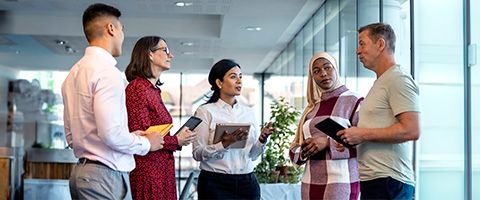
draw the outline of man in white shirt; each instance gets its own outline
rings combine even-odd
[[[144,155],[148,152],[163,148],[163,139],[161,135],[156,133],[148,134],[142,131],[137,131],[129,134],[125,98],[125,91],[126,81],[122,78],[121,73],[116,66],[117,61],[113,58],[121,55],[121,47],[124,39],[123,26],[119,19],[121,12],[116,8],[103,4],[93,4],[86,9],[83,15],[83,24],[84,32],[89,43],[84,56],[71,68],[70,72],[62,86],[62,92],[64,104],[64,125],[68,144],[73,148],[75,155],[79,159],[79,163],[74,167],[70,179],[70,192],[73,199],[131,199],[131,193],[128,173],[136,167],[133,154]]]
[[[402,71],[400,66],[396,64],[394,56],[395,46],[395,33],[389,24],[375,23],[359,28],[359,45],[357,49],[357,55],[366,68],[376,72],[377,79],[360,107],[358,127],[352,127],[341,131],[337,133],[349,144],[358,144],[357,148],[359,167],[361,194],[361,199],[413,199],[415,185],[412,161],[412,141],[418,139],[420,135],[419,114],[419,89],[411,75]]]

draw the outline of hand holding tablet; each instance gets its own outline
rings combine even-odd
[[[191,116],[187,121],[186,123],[182,125],[174,135],[177,135],[184,127],[188,127],[189,129],[189,130],[193,131],[202,121],[201,119],[194,116]]]
[[[349,144],[344,141],[343,140],[340,136],[337,135],[338,131],[345,129],[346,128],[339,124],[337,122],[330,118],[326,118],[326,119],[316,124],[315,127],[321,131],[326,134],[339,143],[345,146],[346,147],[353,147],[354,145]]]
[[[226,136],[233,136],[236,138],[228,138],[237,142],[234,142],[227,147],[232,148],[244,148],[248,137],[248,133],[250,128],[250,123],[217,123],[215,131],[214,139],[213,140],[213,144],[215,144],[222,141],[226,133],[227,134],[234,134]]]

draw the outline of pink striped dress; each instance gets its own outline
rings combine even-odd
[[[301,191],[302,199],[318,199],[353,200],[359,198],[360,190],[360,185],[356,152],[356,148],[349,148],[342,152],[336,151],[333,139],[329,138],[330,145],[325,149],[312,156],[305,161],[300,160],[301,150],[300,145],[294,144],[289,152],[291,160],[298,165],[306,164],[304,173],[302,179]],[[316,104],[314,109],[308,114],[303,127],[303,133],[305,137],[311,136],[314,137],[326,137],[328,136],[313,126],[327,117],[329,117],[345,127],[356,126],[358,121],[358,109],[363,98],[356,94],[348,90],[344,85],[332,91],[322,94],[321,98],[321,102]]]

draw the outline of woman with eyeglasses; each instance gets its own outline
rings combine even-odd
[[[130,62],[125,72],[127,79],[129,83],[126,89],[126,103],[128,114],[128,126],[131,131],[140,130],[145,130],[152,126],[172,123],[172,118],[165,106],[161,96],[161,88],[160,75],[165,71],[170,69],[171,61],[173,57],[169,50],[166,42],[163,38],[156,36],[147,36],[138,40],[133,49]],[[133,199],[177,199],[174,159],[173,152],[190,143],[195,139],[196,133],[184,128],[175,137],[168,134],[164,137],[163,149],[155,152],[150,152],[144,156],[135,156],[136,167],[130,174],[131,187]]]

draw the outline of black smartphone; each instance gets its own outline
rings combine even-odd
[[[193,131],[202,121],[200,118],[193,116],[191,116],[187,121],[185,124],[184,123],[180,129],[178,129],[178,131],[173,135],[177,135],[185,126],[189,128],[189,130]]]
[[[316,124],[315,127],[332,138],[339,143],[340,143],[346,147],[353,147],[353,145],[351,145],[345,142],[340,138],[342,137],[337,136],[337,132],[346,128],[339,124],[337,122],[330,118],[326,118],[326,119]]]

